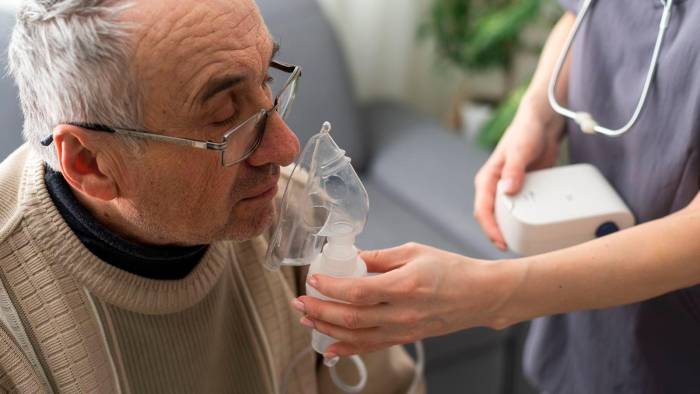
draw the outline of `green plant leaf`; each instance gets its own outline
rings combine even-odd
[[[443,57],[460,67],[469,70],[508,66],[519,36],[523,28],[538,19],[542,0],[508,0],[485,2],[470,0],[433,0],[428,19],[419,28],[419,36],[423,39],[430,37],[435,39],[438,50]]]
[[[491,149],[495,148],[514,118],[521,100],[529,84],[528,80],[517,87],[509,96],[494,112],[490,119],[480,131],[477,136],[477,140],[478,144],[486,148]]]

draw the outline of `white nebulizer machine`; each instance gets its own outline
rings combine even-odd
[[[634,217],[624,202],[598,170],[590,164],[577,164],[530,172],[526,175],[522,189],[517,195],[509,196],[499,188],[495,204],[495,216],[500,229],[509,248],[520,255],[528,256],[560,249],[588,241],[633,226],[635,222]]]
[[[522,255],[532,255],[575,245],[634,225],[634,217],[623,201],[596,168],[590,165],[573,165],[532,172],[526,175],[524,188],[518,195],[511,197],[498,190],[495,208],[496,219],[508,245],[512,250]],[[600,125],[591,113],[567,108],[558,101],[556,95],[558,80],[578,32],[585,31],[581,27],[595,0],[583,0],[580,5],[578,15],[555,65],[548,86],[548,100],[553,110],[562,116],[572,120],[587,134],[597,133],[612,137],[618,137],[629,131],[638,121],[645,105],[659,64],[660,53],[670,22],[675,0],[659,0],[663,10],[660,18],[657,36],[640,96],[629,120],[622,127],[610,128]]]
[[[367,276],[367,269],[354,244],[356,236],[363,231],[369,211],[369,197],[344,150],[340,149],[330,135],[331,125],[325,122],[320,133],[312,137],[305,146],[292,172],[282,200],[277,223],[266,254],[266,267],[272,270],[285,266],[300,266],[309,265],[309,275],[317,274],[349,278]],[[365,386],[368,372],[359,356],[351,356],[358,369],[360,382],[354,386],[350,386],[341,381],[335,372],[333,361],[327,359],[325,364],[331,368],[331,376],[335,384],[347,393],[359,393]],[[312,349],[322,355],[334,339],[314,330],[312,334]],[[424,361],[422,345],[417,342],[416,347],[418,358],[415,377],[409,392],[414,392],[420,383]],[[308,296],[326,300],[332,300],[308,285],[306,289]]]

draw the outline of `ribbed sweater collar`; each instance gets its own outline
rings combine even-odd
[[[201,261],[189,275],[179,280],[154,280],[135,275],[115,267],[101,260],[90,252],[71,230],[56,208],[45,186],[43,162],[33,154],[29,154],[23,173],[19,197],[24,210],[25,229],[34,241],[34,245],[44,256],[47,261],[56,260],[77,280],[93,294],[104,302],[135,312],[147,314],[164,314],[177,312],[193,306],[203,299],[211,290],[223,272],[226,262],[234,258],[224,242],[211,245]]]

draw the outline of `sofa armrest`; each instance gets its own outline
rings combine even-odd
[[[23,116],[19,104],[18,92],[16,87],[12,78],[3,71],[0,75],[0,161],[4,160],[8,155],[20,146],[23,142],[22,134]],[[8,10],[0,10],[0,48],[4,51],[2,56],[0,56],[0,70],[7,70],[7,50],[14,22],[14,17]]]

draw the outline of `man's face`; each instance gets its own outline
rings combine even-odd
[[[225,132],[264,108],[269,109],[273,104],[268,82],[269,64],[273,55],[273,42],[255,4],[250,0],[153,0],[139,3],[124,17],[136,21],[134,72],[144,94],[144,115],[146,128],[166,135],[215,141],[220,141]],[[136,160],[122,163],[118,172],[121,210],[132,224],[161,242],[185,245],[208,243],[224,239],[244,240],[261,234],[271,221],[280,167],[291,163],[299,152],[299,141],[278,115],[274,112],[268,119],[264,137],[257,151],[245,161],[231,167],[222,167],[218,152],[158,142],[147,142],[143,155]],[[246,143],[234,138],[229,143],[241,145],[240,152]]]

